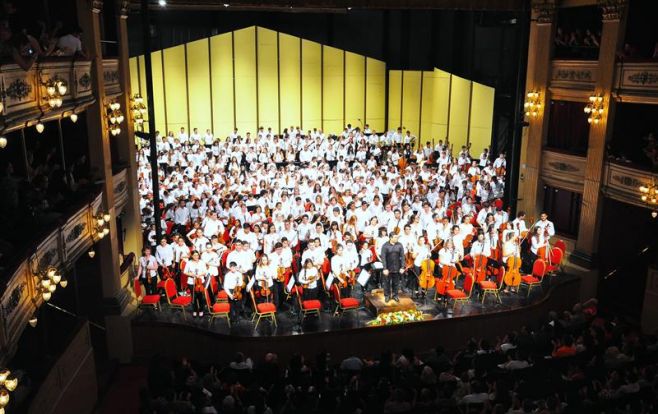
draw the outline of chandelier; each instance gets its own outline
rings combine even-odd
[[[64,288],[68,285],[68,281],[64,278],[56,267],[52,266],[48,266],[45,270],[39,271],[35,274],[37,280],[35,288],[37,292],[41,294],[42,298],[46,302],[50,300],[52,295],[56,290],[58,285]]]
[[[540,100],[540,96],[539,92],[532,91],[527,93],[525,104],[524,102],[525,115],[529,117],[536,118],[539,114],[542,105]]]
[[[108,104],[107,112],[108,126],[109,131],[112,136],[116,136],[121,132],[120,125],[124,121],[124,116],[120,109],[120,103],[115,101]]]
[[[589,103],[585,106],[584,111],[588,116],[588,123],[592,123],[597,124],[601,121],[604,110],[603,103],[603,98],[599,95],[594,96],[589,96]]]

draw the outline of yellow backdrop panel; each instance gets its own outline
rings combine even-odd
[[[304,131],[312,130],[314,128],[321,128],[322,122],[322,50],[321,44],[301,39],[302,51],[302,72],[301,76],[302,84],[302,126]]]
[[[188,82],[190,125],[191,128],[198,128],[199,133],[203,136],[206,129],[211,129],[212,110],[211,105],[209,54],[208,39],[203,39],[187,44],[187,76]]]
[[[396,70],[391,70],[389,73],[389,86],[388,97],[389,101],[388,116],[388,123],[387,130],[395,130],[401,126],[401,113],[402,105],[401,107],[402,91],[402,71]]]
[[[139,94],[139,81],[138,60],[137,56],[129,59],[130,83],[131,90],[130,91],[130,97],[134,96],[135,94]]]
[[[369,124],[370,128],[378,132],[383,132],[385,129],[385,98],[386,100],[385,85],[386,67],[384,62],[374,59],[366,58],[366,84],[366,112],[364,122]]]
[[[185,58],[185,49],[184,45],[163,49],[165,89],[166,101],[167,126],[168,130],[173,130],[176,137],[181,127],[185,127],[188,132],[188,121],[187,92]]]
[[[160,131],[161,135],[166,135],[168,131],[166,123],[166,111],[165,102],[164,83],[162,63],[162,51],[158,51],[151,54],[152,67],[154,112],[155,119],[156,131]],[[144,85],[145,81],[141,83]],[[141,79],[145,80],[145,77]]]
[[[411,135],[418,135],[420,120],[421,85],[421,71],[404,71],[402,79],[402,92],[403,96],[402,103],[402,119],[403,133],[407,133],[404,129],[411,131]]]
[[[434,83],[434,71],[422,71],[422,94],[421,119],[420,129],[418,133],[419,143],[425,144],[424,143],[432,140],[432,118]]]
[[[301,114],[300,65],[301,58],[300,53],[300,38],[280,33],[279,34],[279,63],[281,72],[280,77],[280,88],[281,116],[280,123],[281,131],[286,128],[301,126]],[[273,129],[277,129],[277,125],[273,125]]]
[[[244,137],[248,131],[253,135],[257,132],[258,117],[257,110],[256,63],[255,27],[248,27],[234,32],[234,57],[236,126],[240,135]]]
[[[232,33],[218,35],[210,38],[211,46],[211,72],[212,94],[213,107],[212,111],[214,131],[215,136],[224,139],[233,131],[234,125],[234,101],[233,82]]]
[[[257,27],[258,51],[258,97],[259,127],[262,126],[267,130],[270,126],[275,132],[278,127],[279,109],[278,104],[278,84],[277,61],[278,57],[277,44],[277,32],[262,28]]]
[[[354,127],[358,127],[363,128],[365,115],[365,57],[347,51],[345,54],[345,124],[350,124]]]
[[[147,95],[145,68],[145,59],[144,55],[138,56],[139,78],[140,80],[139,91],[142,97],[146,97]],[[153,58],[152,57],[152,67],[154,63]],[[161,61],[159,64],[161,65]]]
[[[470,138],[472,155],[480,154],[485,147],[489,147],[491,142],[494,102],[494,95],[495,89],[478,83],[473,82],[473,87],[471,101]]]
[[[470,105],[471,85],[471,81],[452,75],[450,102],[449,127],[449,137],[450,143],[454,145],[455,151],[463,145],[466,145],[468,133],[468,124]]]
[[[323,128],[326,133],[335,134],[341,132],[345,125],[343,117],[344,101],[343,102],[344,74],[344,67],[343,63],[344,55],[344,51],[331,47],[323,46],[323,124]]]
[[[433,91],[432,124],[432,136],[436,144],[439,141],[445,141],[447,134],[449,104],[450,88],[450,74],[444,71],[438,69],[434,69]]]

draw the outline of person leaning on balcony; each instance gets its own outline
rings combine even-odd
[[[79,56],[87,60],[89,57],[82,45],[81,40],[82,30],[79,26],[71,26],[66,32],[66,34],[60,37],[57,43],[57,47],[61,56]]]
[[[22,32],[13,33],[8,20],[0,20],[0,59],[5,59],[10,58],[24,70],[28,71],[36,61],[40,53],[41,49],[36,39]]]

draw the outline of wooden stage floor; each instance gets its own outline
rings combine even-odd
[[[349,312],[341,317],[335,316],[328,310],[320,313],[319,317],[309,315],[303,322],[294,308],[284,305],[284,310],[277,313],[277,328],[267,320],[261,321],[258,327],[248,319],[244,318],[229,328],[225,320],[218,318],[211,324],[207,315],[203,319],[191,317],[191,313],[187,311],[187,318],[183,319],[181,312],[169,310],[164,304],[161,312],[147,311],[137,311],[133,319],[134,328],[155,323],[157,325],[175,325],[218,334],[242,337],[286,336],[356,329],[365,327],[376,317],[374,309],[378,303],[379,292],[375,292],[375,298],[367,299],[359,287],[353,296],[362,301],[362,307],[357,313]],[[453,305],[433,301],[434,289],[430,290],[425,298],[417,298],[409,299],[401,294],[401,304],[391,301],[388,305],[407,308],[416,308],[424,313],[429,320],[435,320],[479,316],[521,309],[543,301],[555,285],[579,278],[571,275],[561,275],[546,278],[542,288],[535,288],[527,298],[525,288],[521,294],[512,293],[506,294],[501,292],[502,303],[497,303],[490,294],[483,305],[475,292],[469,303],[459,304],[453,309]]]

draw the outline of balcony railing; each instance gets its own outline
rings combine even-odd
[[[574,60],[554,60],[552,63],[550,87],[554,89],[571,89],[587,91],[593,91],[598,75],[598,61]]]
[[[62,270],[67,268],[75,262],[93,243],[94,216],[98,213],[101,206],[101,194],[98,194],[89,202],[69,216],[64,223],[41,240],[34,243],[35,247],[32,253],[22,258],[16,266],[6,274],[0,276],[0,365],[15,352],[15,347],[21,334],[29,319],[43,299],[36,289],[36,284],[37,279],[34,274],[45,269],[49,266],[54,266]]]
[[[626,203],[642,207],[648,207],[647,203],[642,201],[639,186],[645,186],[650,187],[658,180],[658,176],[649,171],[614,162],[607,162],[605,168],[603,180],[603,192],[610,198]]]
[[[552,150],[543,150],[542,159],[541,178],[549,185],[566,189],[570,191],[579,192],[583,192],[583,184],[586,161],[585,157],[562,153]]]
[[[4,109],[0,120],[4,125],[5,131],[10,131],[34,123],[39,119],[44,120],[54,119],[72,111],[81,112],[85,107],[94,102],[94,97],[92,93],[91,70],[91,61],[76,60],[60,58],[51,58],[37,62],[29,71],[25,71],[14,63],[0,65],[0,77],[2,84],[1,98],[4,104]],[[62,107],[51,109],[48,103],[48,95],[46,91],[46,83],[51,80],[63,80],[67,86],[67,91],[62,97]]]
[[[616,70],[615,87],[617,95],[619,95],[623,101],[643,103],[656,103],[658,100],[658,61],[648,61],[644,62],[621,62],[617,63]]]

